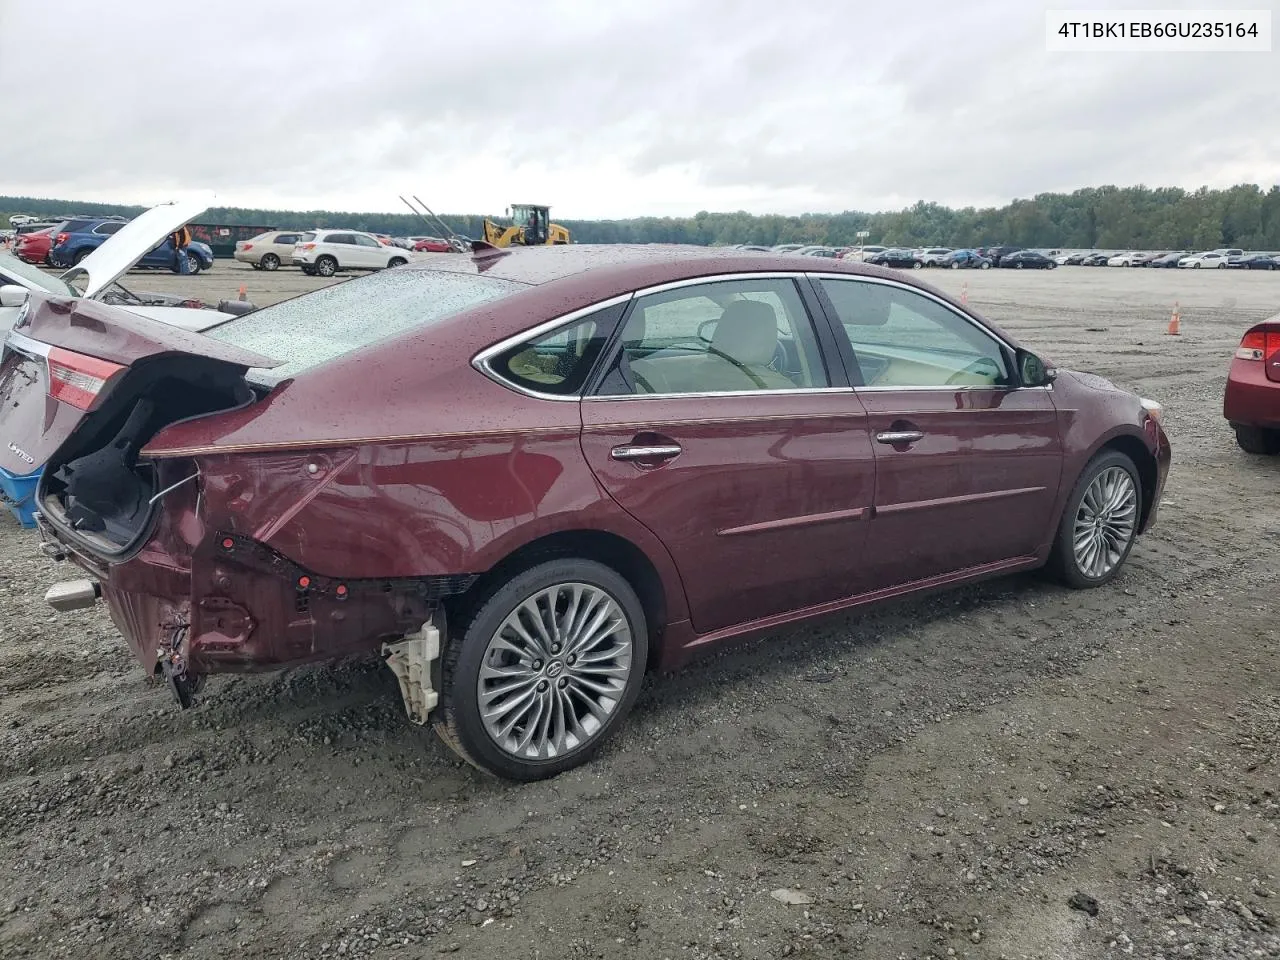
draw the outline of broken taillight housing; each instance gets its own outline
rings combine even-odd
[[[48,393],[53,398],[82,410],[88,410],[102,389],[113,376],[126,368],[119,364],[56,347],[51,347],[47,356],[48,378]]]
[[[64,232],[57,234],[54,240],[54,245],[56,246],[64,244],[69,238],[69,233]]]

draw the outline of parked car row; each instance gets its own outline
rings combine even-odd
[[[337,229],[316,229],[305,231],[271,231],[235,245],[234,258],[238,261],[248,263],[256,269],[274,271],[285,265],[298,266],[305,274],[332,277],[340,270],[380,270],[404,265],[414,258],[416,244],[408,247],[366,232]]]
[[[131,222],[123,217],[70,217],[53,223],[27,222],[17,226],[12,251],[13,255],[28,263],[65,269],[80,264],[107,240]],[[174,269],[174,247],[171,239],[166,238],[137,261],[134,267],[148,269]],[[214,258],[212,250],[207,244],[194,240],[187,246],[188,264],[192,274],[212,267]]]
[[[1202,252],[1185,251],[1073,252],[1030,250],[1015,245],[954,249],[943,247],[898,248],[875,245],[860,247],[829,247],[795,244],[782,244],[772,247],[757,245],[740,245],[738,249],[859,260],[876,265],[905,269],[936,267],[956,269],[987,269],[993,267],[1024,269],[1051,269],[1064,265],[1129,267],[1182,268],[1280,269],[1280,255],[1269,253],[1246,253],[1240,248],[1223,248]]]

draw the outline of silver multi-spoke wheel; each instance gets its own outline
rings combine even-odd
[[[625,695],[632,669],[633,640],[628,619],[618,601],[602,588],[587,583],[567,582],[543,588],[515,606],[489,640],[479,671],[477,689],[481,719],[486,733],[504,753],[524,761],[556,759],[585,745],[603,729]]]
[[[1138,516],[1138,495],[1136,485],[1130,472],[1118,466],[1107,466],[1093,478],[1080,501],[1073,525],[1073,551],[1076,564],[1083,575],[1095,580],[1106,577],[1122,562],[1135,533]]]

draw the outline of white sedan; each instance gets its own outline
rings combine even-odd
[[[1178,261],[1178,267],[1183,268],[1226,268],[1228,263],[1228,254],[1224,252],[1208,252],[1184,257]]]

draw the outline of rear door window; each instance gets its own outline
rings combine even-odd
[[[601,395],[722,393],[821,388],[829,385],[812,323],[792,279],[746,278],[679,288],[638,297],[620,337],[619,353],[598,390]]]

